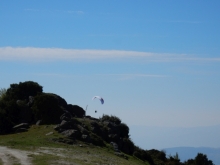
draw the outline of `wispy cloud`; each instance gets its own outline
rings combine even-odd
[[[108,78],[112,80],[123,81],[128,81],[144,79],[155,79],[168,78],[172,76],[167,75],[157,74],[153,74],[135,73],[130,73],[112,74],[105,73],[101,74],[94,74],[96,73],[88,74],[73,74],[55,73],[50,72],[52,73],[47,72],[49,73],[31,73],[31,75],[36,75],[34,76],[39,77],[62,78],[74,79],[85,78],[91,78],[100,79],[100,77],[104,78]]]
[[[133,59],[152,62],[179,62],[186,61],[207,62],[220,62],[220,58],[203,58],[193,57],[183,54],[173,54],[163,53],[141,52],[135,51],[113,50],[105,50],[83,49],[73,49],[51,48],[45,48],[25,47],[0,47],[0,60],[7,60],[36,61],[56,61],[61,60],[65,61],[84,60],[101,60],[110,59],[115,60],[124,59],[122,60],[129,59]]]
[[[80,15],[84,14],[86,13],[80,10],[41,10],[32,8],[28,8],[23,10],[26,10],[24,11],[31,12],[46,12],[61,13],[73,14]]]
[[[97,74],[97,76],[109,76],[107,77],[111,76],[118,77],[120,81],[121,80],[127,80],[131,79],[144,78],[163,78],[170,77],[166,75],[152,74],[144,74],[138,73],[134,74],[126,73],[124,74]]]
[[[110,77],[116,77],[120,80],[134,79],[137,78],[162,78],[171,77],[166,75],[152,74],[143,74],[139,73],[133,74],[129,73],[117,74],[84,74],[86,75],[80,74],[81,75],[77,74],[65,74],[61,73],[63,74],[55,73],[35,73],[36,76],[57,77],[76,77],[80,76],[80,77],[84,76],[86,77],[90,76],[95,77],[93,76],[101,77],[99,76],[107,77],[105,76]]]
[[[181,20],[174,20],[172,21],[167,21],[165,22],[174,23],[179,23],[192,24],[199,24],[204,22],[199,21],[195,21]]]
[[[13,48],[15,47],[2,47],[4,48],[0,48],[0,60],[38,60],[42,61],[49,60],[69,60],[86,59],[90,60],[95,59],[104,59],[108,58],[116,59],[114,58],[135,57],[142,57],[151,56],[154,54],[150,53],[141,52],[129,51],[109,50],[100,50],[82,49],[84,50],[76,49],[72,49],[52,48],[45,48],[25,47],[26,48],[19,47]]]

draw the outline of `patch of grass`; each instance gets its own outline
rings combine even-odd
[[[32,160],[34,161],[32,161],[34,165],[50,165],[52,161],[56,162],[60,159],[58,158],[60,157],[49,154],[40,154],[38,155],[31,155],[33,156]]]
[[[35,126],[35,125],[31,127],[28,132],[16,133],[17,134],[1,135],[0,138],[0,145],[2,145],[20,149],[25,148],[31,147],[31,148],[47,146],[56,146],[56,143],[48,143],[48,139],[53,138],[58,138],[62,136],[56,132],[53,128],[55,126],[51,125],[41,126]],[[47,132],[48,134],[49,132],[53,132],[53,134],[46,136]]]
[[[111,164],[118,165],[150,165],[146,162],[141,161],[130,155],[125,155],[129,158],[127,159],[115,155],[113,150],[109,147],[101,147],[79,141],[71,145],[66,144],[62,143],[54,142],[50,139],[59,138],[66,138],[54,130],[54,125],[45,125],[37,126],[33,125],[27,132],[5,135],[0,135],[0,146],[7,146],[11,148],[28,151],[29,152],[28,157],[31,158],[33,165],[57,165],[61,164],[70,165],[113,165]],[[45,135],[50,132],[54,132],[51,135]],[[0,158],[0,165],[3,164]]]

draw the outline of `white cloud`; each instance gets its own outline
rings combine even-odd
[[[153,54],[151,53],[140,52],[130,51],[109,50],[94,50],[86,49],[82,50],[78,49],[72,49],[52,48],[44,48],[24,47],[26,48],[20,47],[4,47],[0,48],[0,60],[32,60],[45,61],[64,60],[69,60],[86,59],[90,60],[95,59],[102,59],[111,58],[116,59],[114,58],[135,57],[142,57],[153,56]]]
[[[141,52],[135,51],[113,50],[104,50],[82,49],[74,49],[52,48],[46,48],[24,47],[0,47],[0,60],[5,60],[10,61],[14,60],[27,61],[55,61],[62,60],[66,61],[83,60],[98,60],[111,59],[115,60],[124,59],[122,60],[129,59],[134,59],[143,61],[158,62],[179,62],[183,61],[216,62],[220,62],[220,58],[202,58],[192,57],[182,54],[173,54],[161,53]]]

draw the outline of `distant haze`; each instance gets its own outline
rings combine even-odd
[[[167,156],[171,155],[176,155],[177,152],[180,159],[182,163],[183,162],[189,159],[194,159],[198,153],[202,153],[206,155],[209,160],[212,160],[215,165],[220,165],[220,148],[216,148],[200,147],[194,148],[196,147],[177,147],[173,148],[165,148],[164,151],[165,151]]]
[[[161,150],[165,148],[182,147],[207,147],[220,148],[220,125],[215,126],[195,127],[188,128],[178,127],[161,127],[137,126],[131,125],[130,127],[130,131],[131,139],[133,139],[136,145],[140,146],[145,149],[152,149],[152,148],[156,149]]]

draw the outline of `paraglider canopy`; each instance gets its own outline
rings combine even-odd
[[[102,97],[98,96],[95,96],[91,99],[94,100],[96,98],[100,100],[102,105],[103,103],[104,105],[104,99]]]

